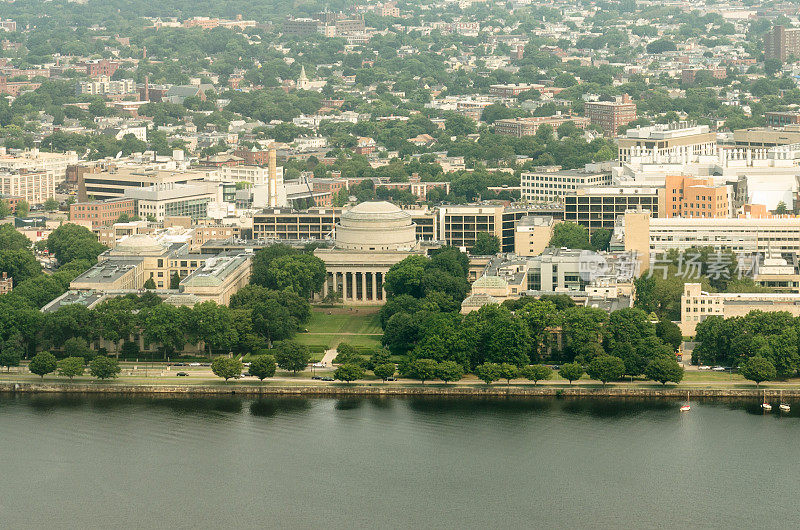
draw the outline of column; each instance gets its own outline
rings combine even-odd
[[[371,293],[372,295],[371,300],[374,301],[378,300],[377,289],[377,282],[376,277],[377,273],[372,271],[371,276]]]
[[[347,272],[343,272],[342,275],[342,300],[345,301],[348,299],[348,289]]]
[[[328,295],[329,283],[332,273],[326,273],[325,281],[324,282],[322,288],[322,297],[324,298]]]
[[[357,272],[358,278],[356,296],[355,298],[359,301],[363,301],[365,293],[364,291],[365,283],[365,272]]]

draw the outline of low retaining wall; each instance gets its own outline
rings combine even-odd
[[[328,396],[450,396],[454,397],[509,396],[610,397],[653,398],[686,398],[687,390],[693,398],[753,398],[763,395],[763,389],[666,387],[662,388],[642,388],[622,386],[594,387],[573,386],[568,388],[549,385],[508,386],[500,384],[488,386],[439,385],[421,386],[350,384],[280,386],[267,384],[261,385],[132,385],[109,383],[6,382],[0,384],[0,393],[76,393],[140,395],[234,395],[257,396],[266,395],[279,396],[283,395]],[[800,398],[800,388],[782,389],[783,396],[787,398]],[[774,396],[779,389],[768,389],[767,394]]]

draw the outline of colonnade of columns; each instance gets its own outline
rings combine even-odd
[[[323,288],[322,297],[327,296],[332,290],[341,293],[343,302],[359,303],[383,303],[387,295],[383,288],[384,272],[378,271],[353,271],[351,272],[328,272]]]

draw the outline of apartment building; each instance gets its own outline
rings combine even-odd
[[[136,84],[133,79],[112,80],[107,76],[101,76],[95,80],[84,81],[77,84],[77,93],[82,94],[112,96],[131,94],[137,92]]]
[[[780,60],[782,62],[786,62],[790,55],[800,56],[800,28],[790,28],[780,25],[775,25],[772,30],[764,36],[764,50],[765,58],[772,58]]]
[[[580,188],[602,186],[606,186],[612,184],[612,177],[610,172],[605,172],[578,170],[562,170],[560,166],[545,166],[531,172],[522,172],[521,177],[521,199],[536,202],[561,202],[564,196],[569,194]]]
[[[627,124],[636,119],[637,115],[636,106],[628,95],[626,94],[615,101],[597,101],[585,103],[585,114],[589,119],[591,125],[597,125],[603,130],[605,135],[611,137],[616,136],[619,127]]]
[[[55,191],[57,183],[56,179],[53,174],[42,170],[16,170],[0,169],[0,195],[5,196],[15,196],[25,200],[30,204],[41,204],[49,198],[55,197]]]
[[[131,216],[136,215],[135,201],[131,198],[124,198],[120,199],[110,199],[102,201],[97,201],[74,203],[70,205],[70,221],[90,221],[93,229],[113,224],[121,215],[125,214]]]
[[[635,157],[642,158],[651,163],[666,163],[671,162],[684,163],[697,161],[700,156],[714,156],[717,150],[716,133],[711,131],[707,125],[697,125],[685,122],[665,124],[659,124],[647,127],[639,127],[627,130],[624,136],[618,137],[618,158],[622,163],[629,162]]]
[[[767,127],[781,127],[787,125],[800,125],[800,112],[794,111],[768,111],[764,113]]]

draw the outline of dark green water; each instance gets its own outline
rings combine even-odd
[[[429,528],[560,527],[781,528],[797,526],[800,489],[800,402],[791,415],[762,415],[757,403],[694,403],[691,413],[679,413],[679,403],[665,401],[368,399],[145,399],[49,396],[0,396],[0,442],[2,478],[0,519],[4,528],[209,528],[220,527],[247,528]]]

